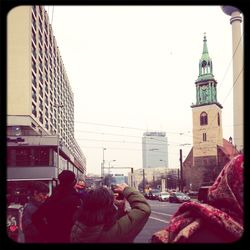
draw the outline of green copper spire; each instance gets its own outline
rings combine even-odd
[[[212,79],[214,78],[213,73],[212,61],[209,55],[208,51],[207,42],[206,33],[204,33],[203,44],[203,50],[201,58],[199,62],[199,73],[198,80],[196,81]]]
[[[203,46],[203,50],[201,59],[206,60],[211,59],[209,57],[207,45],[206,33],[204,33]]]
[[[196,85],[196,104],[193,106],[199,106],[212,104],[216,104],[220,106],[222,109],[222,107],[217,101],[217,92],[216,85],[217,87],[217,82],[214,78],[213,73],[212,60],[209,55],[208,51],[206,34],[204,32],[203,45],[203,50],[202,55],[199,61],[199,74],[198,78],[195,83]]]

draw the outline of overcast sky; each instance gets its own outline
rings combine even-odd
[[[198,76],[198,66],[202,53],[204,32],[206,32],[209,55],[212,59],[214,76],[217,83],[217,100],[223,105],[222,114],[223,136],[226,140],[233,135],[233,114],[232,45],[232,32],[230,22],[230,17],[224,14],[220,6],[55,6],[46,7],[54,33],[74,95],[75,117],[75,137],[87,159],[87,173],[100,174],[104,148],[104,155],[106,166],[127,167],[142,168],[142,136],[144,131],[165,131],[169,141],[169,168],[179,167],[179,149],[183,148],[184,160],[190,150],[192,145],[181,146],[180,144],[192,144],[192,110],[190,105],[196,102],[195,82]],[[124,168],[112,173],[127,172]]]

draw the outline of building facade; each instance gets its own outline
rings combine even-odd
[[[238,151],[244,151],[244,135],[243,133],[244,129],[243,124],[244,126],[244,93],[243,80],[244,71],[243,48],[243,38],[241,30],[242,21],[241,12],[240,10],[233,6],[222,6],[223,12],[231,17],[230,19],[230,23],[232,26],[232,43],[233,65],[233,108],[234,134],[232,139]]]
[[[136,169],[133,172],[131,178],[131,172],[128,173],[128,182],[129,184],[137,189],[142,191],[144,185],[144,190],[150,188],[154,188],[161,189],[162,181],[164,179],[165,189],[174,190],[172,189],[178,190],[180,181],[179,169],[175,168],[169,168],[167,169],[163,167],[155,167],[157,168]],[[132,184],[131,182],[132,179]]]
[[[163,167],[168,168],[168,139],[165,132],[144,132],[142,140],[142,149],[143,167],[144,169],[148,168]]]
[[[50,24],[48,15],[43,6],[18,6],[10,11],[7,18],[7,86],[7,123],[8,179],[23,179],[22,171],[27,172],[29,170],[35,174],[31,167],[43,168],[38,171],[40,175],[33,178],[43,178],[57,179],[59,173],[64,169],[69,169],[75,172],[79,176],[85,176],[86,172],[86,159],[74,137],[74,97],[58,46]],[[44,162],[33,159],[41,157],[46,157]],[[25,154],[28,158],[24,161],[20,160]],[[46,152],[44,156],[41,156],[41,151]]]
[[[222,119],[222,105],[217,100],[217,82],[214,78],[213,71],[213,64],[208,52],[207,41],[206,35],[204,35],[203,44],[203,50],[201,58],[199,62],[199,74],[198,78],[195,82],[196,90],[196,104],[191,105],[193,120],[193,146],[189,154],[183,164],[183,174],[184,182],[183,184],[186,190],[190,189],[197,190],[202,185],[212,183],[215,179],[224,165],[238,152],[232,144],[223,138]]]

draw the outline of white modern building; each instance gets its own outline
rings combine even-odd
[[[169,165],[168,164],[168,139],[165,132],[144,132],[142,139],[142,147],[143,167],[144,169],[149,168],[164,167],[167,169]]]

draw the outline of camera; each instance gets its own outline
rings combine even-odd
[[[124,199],[124,195],[120,193],[115,192],[116,185],[115,184],[111,184],[111,190],[116,194],[117,194],[119,195],[115,198],[118,200],[123,200]]]

